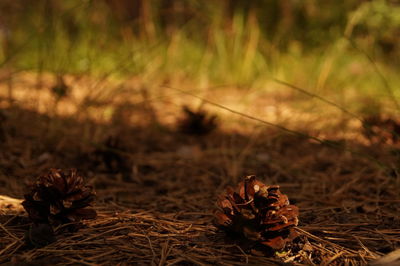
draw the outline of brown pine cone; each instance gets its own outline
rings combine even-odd
[[[384,118],[379,115],[375,115],[373,116],[368,116],[363,119],[363,133],[365,137],[369,139],[371,143],[376,143],[397,144],[400,140],[400,123],[398,120],[391,118]]]
[[[131,169],[130,170],[129,164],[126,157],[122,156],[121,154],[124,150],[124,148],[119,137],[109,136],[102,144],[99,148],[94,151],[94,155],[97,162],[103,164],[108,172],[113,173],[119,173],[117,172],[125,173],[129,173]]]
[[[209,134],[217,128],[217,115],[209,115],[207,112],[199,110],[200,111],[192,111],[189,107],[185,106],[183,108],[184,116],[179,122],[178,127],[180,132],[190,135],[196,135],[200,136]]]
[[[67,97],[70,91],[70,89],[66,84],[64,78],[62,75],[58,75],[57,77],[57,81],[56,83],[51,89],[54,95],[57,100],[62,100],[60,99]]]
[[[265,245],[275,250],[279,250],[284,248],[286,244],[296,238],[297,234],[294,228],[298,223],[298,208],[293,205],[289,205],[288,197],[280,192],[279,186],[268,186],[257,180],[255,176],[247,176],[244,181],[239,183],[236,191],[229,187],[226,194],[221,196],[218,201],[220,210],[215,213],[215,221],[217,225],[228,231],[237,233],[248,239]]]
[[[74,222],[78,222],[83,219],[92,219],[96,217],[96,211],[90,207],[96,197],[92,187],[84,185],[83,177],[79,175],[75,169],[66,170],[56,169],[51,169],[48,173],[38,177],[35,183],[30,186],[30,192],[24,195],[25,199],[22,203],[30,218],[35,223],[48,223],[56,225]]]

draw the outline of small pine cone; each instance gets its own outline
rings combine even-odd
[[[96,161],[103,163],[108,172],[112,173],[116,173],[120,172],[125,173],[130,172],[129,164],[126,158],[121,155],[124,150],[123,146],[119,137],[109,136],[102,144],[102,146],[94,151],[94,154],[96,158]]]
[[[185,134],[192,135],[206,135],[210,133],[217,128],[217,116],[208,114],[204,111],[193,111],[186,106],[183,107],[184,116],[180,122],[179,120],[178,128],[179,126],[179,131]]]
[[[364,136],[368,138],[372,143],[377,143],[396,144],[400,141],[400,121],[390,118],[383,118],[378,115],[374,116],[370,116],[363,119],[363,132]]]
[[[268,186],[257,180],[255,176],[247,176],[243,182],[240,182],[236,190],[229,187],[226,194],[221,196],[218,201],[220,209],[215,214],[215,221],[217,225],[228,231],[237,233],[248,239],[265,245],[275,250],[279,250],[284,248],[286,244],[296,238],[297,234],[294,228],[298,223],[298,208],[293,205],[289,205],[288,197],[280,192],[279,186]]]
[[[58,75],[60,76],[57,76],[57,80],[56,84],[52,87],[52,91],[56,99],[59,100],[69,95],[70,89],[66,84],[62,75]]]
[[[30,186],[30,192],[24,195],[25,199],[22,203],[30,218],[35,223],[48,223],[56,225],[74,222],[78,222],[83,219],[92,219],[96,217],[96,211],[90,207],[95,198],[95,193],[90,186],[84,185],[83,177],[79,175],[75,169],[72,169],[64,171],[59,169],[51,169],[48,173],[38,177],[35,183]]]

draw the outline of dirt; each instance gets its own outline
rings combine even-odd
[[[175,113],[176,124],[163,121],[159,110],[155,119],[150,105],[134,109],[135,122],[124,119],[102,122],[80,116],[38,112],[17,103],[0,108],[0,194],[17,199],[22,199],[26,185],[50,168],[76,168],[96,190],[98,219],[85,221],[79,232],[69,232],[60,227],[55,229],[57,241],[43,248],[31,249],[24,242],[24,235],[30,222],[23,210],[16,207],[2,208],[0,235],[0,263],[11,265],[54,265],[58,264],[111,265],[244,265],[271,265],[294,264],[364,265],[398,248],[400,241],[400,192],[400,179],[397,169],[399,159],[396,145],[354,141],[330,134],[330,141],[321,143],[307,136],[316,134],[306,128],[298,135],[256,123],[244,130],[237,130],[224,125],[224,119],[219,118],[217,129],[206,135],[186,135],[179,131],[179,112]],[[301,236],[285,249],[268,256],[252,244],[227,234],[214,226],[213,219],[217,196],[229,185],[234,185],[248,175],[254,175],[267,185],[277,185],[300,210],[298,231]]]

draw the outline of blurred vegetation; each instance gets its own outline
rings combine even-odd
[[[200,86],[223,85],[250,88],[263,87],[274,79],[280,79],[297,85],[319,95],[326,95],[345,105],[346,95],[361,95],[374,98],[385,97],[396,103],[398,94],[400,57],[399,41],[400,37],[400,2],[385,0],[349,0],[345,1],[325,0],[261,0],[257,1],[237,0],[204,1],[194,0],[95,0],[36,0],[34,5],[28,0],[0,1],[0,38],[1,42],[0,65],[14,70],[49,71],[58,74],[72,73],[99,76],[106,75],[118,78],[136,75],[153,82],[176,84],[185,79]]]

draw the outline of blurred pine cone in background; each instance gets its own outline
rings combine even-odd
[[[293,205],[289,205],[288,197],[279,191],[279,186],[268,186],[257,180],[255,176],[247,176],[244,181],[239,183],[236,191],[229,187],[226,194],[222,195],[218,201],[220,210],[215,213],[215,218],[216,224],[229,232],[237,233],[249,240],[257,242],[276,250],[283,249],[287,243],[291,241],[298,236],[294,228],[298,223],[298,208]]]
[[[217,115],[210,115],[204,111],[198,110],[200,111],[192,111],[189,107],[185,106],[181,109],[183,109],[184,117],[179,121],[178,126],[179,131],[185,134],[192,135],[206,135],[210,133],[217,128]]]
[[[51,89],[52,92],[57,101],[67,97],[70,92],[70,88],[66,85],[64,78],[62,75],[59,75],[58,74],[56,83]]]
[[[131,173],[131,168],[127,159],[121,154],[125,151],[124,146],[119,136],[110,136],[94,151],[94,155],[98,164],[103,164],[107,171],[111,173],[119,173],[117,172],[126,173]]]
[[[55,225],[63,224],[73,222],[78,222],[83,219],[92,219],[96,217],[96,211],[90,207],[95,198],[95,193],[91,187],[84,184],[83,177],[79,175],[75,169],[64,170],[58,169],[51,169],[48,173],[38,177],[35,183],[30,186],[30,192],[24,195],[25,199],[22,203],[30,218],[35,223],[49,223]]]
[[[371,143],[384,143],[392,145],[398,143],[400,139],[400,121],[392,118],[383,118],[379,115],[371,115],[363,119],[363,133],[365,137],[369,139]]]

